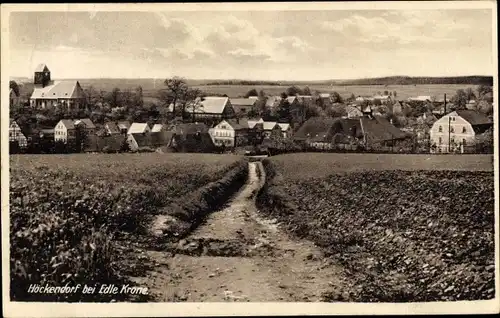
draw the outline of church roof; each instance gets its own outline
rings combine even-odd
[[[35,87],[35,88],[32,94],[31,99],[57,99],[61,98],[68,99],[77,99],[85,97],[84,93],[78,81],[60,81],[48,86],[42,87]]]

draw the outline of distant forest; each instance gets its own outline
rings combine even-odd
[[[398,76],[394,76],[388,77],[366,79],[349,80],[336,83],[338,85],[411,85],[434,84],[459,84],[480,85],[493,86],[493,77],[489,76],[471,76],[449,77],[420,77]]]

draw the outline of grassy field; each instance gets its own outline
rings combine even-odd
[[[375,170],[379,171],[388,170],[450,170],[473,171],[493,171],[493,155],[415,155],[407,154],[403,155],[393,154],[353,154],[319,153],[298,153],[296,154],[289,154],[272,157],[273,163],[277,165],[287,178],[300,179],[310,177],[323,177],[331,173],[337,173],[370,170]]]
[[[149,221],[154,214],[176,202],[184,201],[189,202],[190,195],[206,185],[221,178],[244,162],[241,157],[204,154],[99,154],[47,155],[10,155],[10,244],[11,283],[16,287],[11,289],[11,297],[16,300],[26,300],[35,297],[39,300],[54,300],[54,295],[49,294],[43,295],[27,293],[27,286],[32,283],[62,286],[68,283],[74,285],[113,282],[119,282],[124,270],[118,263],[124,256],[117,252],[117,240],[128,240],[127,246],[136,243],[146,232]],[[82,294],[57,294],[57,300],[81,301]]]
[[[267,183],[258,200],[260,211],[279,220],[283,226],[293,234],[310,239],[323,248],[327,256],[341,263],[352,280],[350,290],[325,293],[325,299],[333,301],[394,302],[467,300],[490,299],[494,297],[494,181],[492,156],[439,156],[356,154],[292,154],[273,157],[264,161],[268,178]]]

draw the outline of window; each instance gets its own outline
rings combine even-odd
[[[462,130],[462,133],[466,133],[467,131],[466,127],[464,126]]]
[[[450,129],[450,132],[453,133],[454,133],[454,129],[453,125]]]
[[[440,136],[439,138],[439,144],[443,143],[442,142],[442,138]]]
[[[439,132],[443,132],[442,126],[439,126]]]

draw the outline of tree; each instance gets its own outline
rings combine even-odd
[[[169,98],[170,97],[172,101],[173,105],[173,113],[175,114],[176,112],[177,102],[181,99],[186,96],[188,90],[188,86],[185,80],[185,79],[178,77],[174,77],[169,79],[165,79],[164,83],[167,88],[167,93]]]
[[[259,96],[259,95],[256,89],[255,88],[250,90],[245,94],[245,96],[243,97],[247,98],[251,96]]]
[[[384,91],[384,95],[386,96],[390,94],[389,93],[386,89],[386,91]]]
[[[120,90],[119,88],[115,88],[106,96],[105,100],[109,103],[112,108],[121,106],[120,105]]]
[[[466,89],[465,94],[466,92],[467,102],[468,102],[472,101],[471,100],[476,98],[476,96],[472,88],[471,89],[470,87]]]
[[[284,120],[282,121],[290,122],[291,118],[290,104],[287,99],[282,99],[279,106],[278,107],[277,112],[279,119]]]
[[[121,104],[120,106],[128,108],[134,105],[134,97],[130,89],[126,89],[121,95]]]
[[[343,103],[343,99],[342,98],[338,92],[334,92],[331,94],[332,96],[333,103]]]
[[[356,98],[354,94],[352,93],[348,99],[345,101],[351,102],[355,101]]]
[[[480,98],[484,96],[484,95],[488,93],[492,93],[493,91],[492,87],[490,86],[483,85],[479,85],[477,89],[479,99]]]
[[[302,95],[310,96],[312,95],[311,92],[310,88],[307,86],[305,86],[302,92],[304,94]]]
[[[458,109],[464,109],[466,108],[467,100],[467,93],[462,89],[458,89],[454,97],[453,96],[452,101],[455,105],[457,110]]]
[[[142,86],[138,86],[135,90],[134,101],[134,105],[135,103],[136,107],[142,108],[144,104],[143,97],[143,90]]]
[[[379,99],[374,99],[373,104],[376,106],[381,106],[382,104],[381,100]]]
[[[10,89],[13,89],[14,93],[19,97],[20,95],[20,91],[19,86],[16,81],[10,80],[9,85]]]
[[[290,86],[292,87],[287,88],[285,92],[287,96],[293,96],[300,95],[304,95],[302,91],[299,87],[295,86]]]

